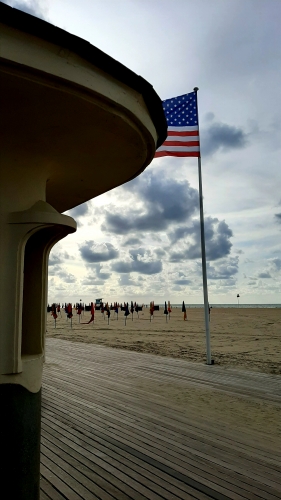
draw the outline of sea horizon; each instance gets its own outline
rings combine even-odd
[[[281,308],[281,304],[239,304],[239,307],[237,303],[235,305],[234,303],[230,304],[218,304],[210,303],[210,307],[215,308]],[[185,307],[188,308],[203,308],[205,304],[189,304],[185,302]],[[171,304],[172,307],[182,307],[182,303],[178,304]],[[160,307],[164,307],[164,304],[159,304]]]

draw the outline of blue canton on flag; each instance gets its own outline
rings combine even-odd
[[[186,157],[184,156],[200,157],[199,131],[197,109],[197,93],[196,91],[180,96],[165,100],[162,103],[168,126],[168,136],[166,140],[156,152],[155,157],[169,156]]]

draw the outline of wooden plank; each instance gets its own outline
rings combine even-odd
[[[238,459],[241,465],[241,463],[243,460],[243,458],[240,453]],[[71,402],[72,411],[75,404],[75,400],[72,399],[72,404]],[[215,450],[213,445],[211,448],[211,452],[213,456]],[[258,464],[256,460],[254,463],[254,468],[256,469]],[[265,465],[263,460],[263,462],[263,474],[265,471],[264,467]],[[84,411],[84,416],[87,415],[89,413]],[[231,454],[233,455],[233,451],[231,448]],[[218,452],[221,456],[221,450],[220,450]],[[95,417],[96,421],[98,418],[96,415]],[[128,422],[126,423],[127,427],[129,425]],[[188,452],[189,450],[187,449],[184,451]],[[245,464],[242,464],[243,467],[245,467]],[[204,443],[204,448],[206,445],[206,443]],[[230,449],[230,448],[228,448],[228,453]],[[98,425],[102,425],[101,423]],[[112,426],[114,427],[114,423]],[[250,460],[252,457],[249,458],[249,459]],[[123,422],[123,419],[122,420]]]
[[[139,460],[138,462],[134,461],[140,466],[134,470],[138,471],[143,469],[142,473],[151,483],[156,482],[158,477],[160,476],[158,483],[160,485],[168,490],[167,496],[169,500],[175,496],[182,499],[191,498],[196,498],[202,500],[206,500],[208,497],[199,492],[197,492],[190,488],[185,484],[173,479],[172,476],[159,472],[159,470],[149,464],[148,465],[143,461]],[[44,425],[42,430],[43,436],[58,447],[66,452],[68,456],[72,456],[77,458],[82,461],[84,465],[87,464],[92,471],[93,462],[90,462],[86,456],[92,459],[91,452],[95,454],[100,450],[99,456],[105,456],[102,452],[105,447],[95,445],[91,447],[91,441],[87,439],[87,449],[82,447],[76,446],[74,451],[70,446],[64,444],[60,439],[58,433],[54,438],[52,429],[48,432],[47,427]],[[128,463],[132,465],[132,456],[128,454],[129,459],[127,465],[129,467]],[[126,498],[122,492],[122,500]],[[113,482],[113,475],[109,479]],[[107,449],[105,453],[109,453]],[[92,450],[89,452],[86,450]],[[105,474],[102,471],[101,474]],[[178,487],[174,487],[175,484]],[[114,459],[114,455],[112,455]]]
[[[53,363],[44,371],[42,432],[43,436],[42,467],[45,465],[42,491],[48,498],[47,483],[64,498],[74,494],[87,498],[102,498],[101,491],[107,492],[109,498],[117,498],[114,492],[123,492],[128,498],[173,499],[198,498],[276,500],[280,497],[281,454],[255,442],[259,433],[251,432],[249,436],[232,434],[215,426],[210,430],[206,421],[189,418],[176,408],[169,408],[161,396],[156,397],[144,386],[135,388],[134,381],[150,379],[163,383],[171,381],[183,387],[193,384],[209,386],[214,390],[249,398],[253,401],[263,398],[277,405],[281,402],[279,386],[275,379],[251,375],[248,380],[243,374],[227,372],[222,382],[219,377],[221,370],[211,371],[201,367],[194,369],[184,361],[125,352],[93,346],[54,341],[51,350]],[[107,479],[113,489],[108,491]]]
[[[215,472],[216,476],[227,482],[227,481],[231,482],[232,480],[236,486],[240,485],[241,489],[252,493],[264,499],[272,499],[280,497],[277,491],[277,493],[273,490],[269,494],[258,480],[252,481],[247,477],[243,477],[240,469],[236,475],[228,471],[221,467],[216,467]],[[72,418],[68,413],[67,419],[62,421],[58,414],[58,419],[60,422],[67,423],[68,422],[72,428],[75,424],[82,428],[85,435],[95,440],[94,446],[101,449],[104,449],[104,445],[109,446],[108,442],[105,441],[106,437],[100,434],[98,439],[96,433],[93,435],[91,431],[91,427],[86,425],[81,424],[81,422],[77,422],[78,416],[76,418]],[[122,448],[113,447],[110,443],[110,448],[118,449],[118,453],[124,452]],[[132,450],[129,457],[132,461]],[[98,444],[102,442],[102,446]],[[205,467],[202,467],[203,472]],[[86,432],[88,428],[89,432]]]
[[[247,499],[248,495],[246,491],[243,493],[244,489],[248,491],[252,492],[253,498],[263,498],[267,497],[273,499],[278,498],[278,496],[275,496],[273,490],[270,495],[269,493],[264,495],[262,486],[260,484],[255,486],[255,488],[251,488],[247,483],[241,481],[238,475],[232,478],[224,472],[220,474],[217,468],[215,471],[211,471],[217,476],[215,476],[218,483],[223,485],[228,489],[230,488],[234,492],[239,492],[240,496],[244,495]],[[180,471],[185,474],[188,470],[188,474],[195,471],[195,475],[198,471],[196,469],[190,466],[186,469],[186,463],[185,467]],[[83,431],[86,436],[91,439],[93,437],[96,441],[96,434],[94,437],[91,432],[87,432],[87,426],[83,426],[84,431]],[[213,479],[212,474],[210,475],[205,466],[205,470],[203,469],[204,474],[204,478],[209,479]],[[145,455],[147,458],[147,450],[144,450]],[[233,484],[230,486],[229,481],[232,480]],[[173,461],[173,467],[175,468],[175,461]],[[222,482],[220,483],[219,480],[221,478]],[[66,428],[63,424],[62,428]],[[203,471],[199,471],[200,475]],[[162,465],[164,460],[161,460]],[[81,425],[81,422],[78,423]],[[176,462],[178,464],[180,462]],[[73,430],[70,431],[73,432]]]
[[[53,454],[51,459],[50,457],[50,453],[44,453],[45,449],[42,446],[41,457],[41,463],[43,464],[52,472],[58,477],[67,485],[68,485],[71,492],[71,500],[74,498],[76,499],[81,498],[84,500],[100,500],[97,496],[91,492],[78,481],[74,478],[79,474],[76,474],[73,468],[65,466],[67,465],[57,457],[56,458]],[[55,458],[54,462],[52,458]],[[72,476],[74,472],[75,476]],[[70,493],[67,494],[70,495]]]
[[[179,416],[173,412],[173,417],[174,419],[178,419]],[[266,456],[266,451],[263,449],[258,451],[262,451],[263,455]],[[236,442],[234,443],[233,441],[232,446],[232,448],[234,444],[237,448],[237,444]],[[257,447],[255,447],[255,450],[257,450]],[[228,438],[228,443],[229,441],[229,436]],[[66,381],[66,385],[67,387],[67,383]],[[162,411],[162,413],[166,413],[164,412]],[[281,461],[277,462],[280,463],[280,462]],[[74,389],[75,391],[75,386]],[[95,393],[96,395],[96,390]],[[272,452],[271,455],[272,457]],[[281,454],[280,457],[281,459]],[[184,423],[185,425],[185,422]],[[202,433],[202,430],[201,431]]]
[[[45,479],[45,477],[41,477],[40,484],[41,495],[40,496],[40,500],[43,500],[43,495],[45,495],[47,499],[56,500],[65,500],[66,497],[61,495],[53,486],[52,484]],[[41,469],[43,473],[44,469],[43,468],[41,464]]]
[[[52,443],[56,443],[58,449],[64,450],[71,457],[77,458],[84,466],[88,467],[95,476],[96,483],[98,482],[100,477],[104,482],[104,486],[108,485],[109,491],[112,491],[112,486],[122,492],[121,499],[132,498],[139,500],[145,498],[140,495],[132,488],[121,481],[118,477],[111,473],[112,471],[108,472],[102,465],[102,460],[96,460],[95,462],[93,451],[88,452],[85,448],[81,447],[74,442],[64,438],[53,430],[51,430],[51,435],[46,432],[43,425],[42,432],[43,436]],[[116,497],[117,499],[117,494],[115,492]]]
[[[57,490],[61,493],[62,493],[63,498],[69,500],[81,500],[81,496],[76,494],[72,489],[68,487],[68,485],[55,474],[54,474],[52,470],[45,466],[45,462],[44,457],[41,457],[41,472],[42,476],[48,480],[54,487]]]
[[[70,475],[73,479],[83,487],[82,493],[85,500],[90,499],[97,499],[101,498],[104,500],[114,500],[114,496],[111,495],[108,490],[108,486],[106,484],[106,490],[102,488],[97,484],[86,476],[84,467],[75,460],[70,461],[66,454],[59,453],[55,446],[51,446],[46,440],[42,439],[41,446],[41,453],[51,461],[55,463],[57,467],[58,466],[65,472]]]
[[[41,490],[40,493],[40,500],[50,500],[50,497],[45,494],[44,491]]]
[[[114,466],[103,456],[101,459],[93,453],[93,447],[88,443],[88,439],[83,442],[83,435],[81,438],[69,433],[65,430],[62,435],[56,431],[57,426],[53,423],[52,428],[52,433],[56,438],[75,450],[79,451],[84,456],[90,457],[91,461],[103,468],[110,474],[122,480],[123,483],[136,490],[133,493],[133,498],[136,499],[140,498],[157,499],[163,498],[154,492],[147,489],[155,486],[149,482],[148,482],[134,473],[126,467],[122,467],[120,463],[114,462]],[[43,422],[42,429],[45,430]],[[146,482],[147,486],[143,486]],[[190,498],[188,496],[184,498]],[[86,452],[88,452],[86,456]]]

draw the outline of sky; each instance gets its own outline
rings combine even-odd
[[[162,100],[191,92],[195,86],[199,87],[198,98],[201,146],[209,303],[214,304],[237,303],[237,293],[241,304],[281,303],[281,171],[280,167],[281,147],[281,0],[141,0],[4,0],[7,4],[32,14],[85,39],[149,81]],[[90,302],[101,296],[106,301],[129,301],[162,303],[166,300],[176,303],[203,304],[197,158],[156,158],[139,177],[68,212],[78,222],[78,231],[57,244],[51,252],[49,263],[49,302],[76,301]]]

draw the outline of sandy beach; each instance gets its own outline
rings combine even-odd
[[[204,363],[206,359],[206,350],[204,312],[202,308],[187,308],[187,321],[183,321],[183,314],[179,308],[174,308],[167,322],[163,310],[155,311],[152,321],[150,321],[149,308],[144,308],[142,312],[128,317],[125,326],[124,313],[120,312],[118,316],[111,311],[109,326],[107,317],[102,315],[100,311],[96,311],[94,324],[79,324],[79,317],[73,309],[72,329],[64,311],[58,317],[55,328],[53,317],[48,312],[47,329],[47,337],[54,337],[73,341],[97,344],[141,352],[153,353],[158,355],[186,359],[190,361]],[[224,365],[274,374],[281,374],[281,308],[212,308],[210,324],[212,357],[215,364]],[[87,311],[81,318],[81,323],[89,320],[91,314]]]
[[[183,314],[180,309],[173,309],[170,320],[166,321],[163,309],[156,313],[150,322],[149,309],[145,308],[142,313],[134,314],[133,321],[130,315],[125,325],[123,311],[118,317],[111,312],[109,326],[107,317],[97,311],[94,324],[79,324],[78,315],[74,312],[71,330],[70,323],[63,310],[57,321],[56,329],[52,316],[48,313],[47,336],[77,342],[98,344],[104,346],[184,359],[199,363],[206,363],[206,353],[204,315],[203,309],[193,308],[187,309],[187,321],[183,321]],[[140,377],[135,382],[138,388],[153,397],[157,397],[166,405],[199,420],[203,418],[206,422],[227,432],[236,433],[246,441],[253,440],[263,446],[269,446],[273,449],[280,449],[281,430],[280,403],[233,393],[229,394],[219,388],[210,387],[193,382],[184,387],[176,379],[169,383],[157,382]],[[212,354],[215,364],[230,368],[236,368],[273,374],[279,378],[281,371],[281,309],[212,308],[210,321]],[[85,313],[80,322],[87,322],[91,313]]]

